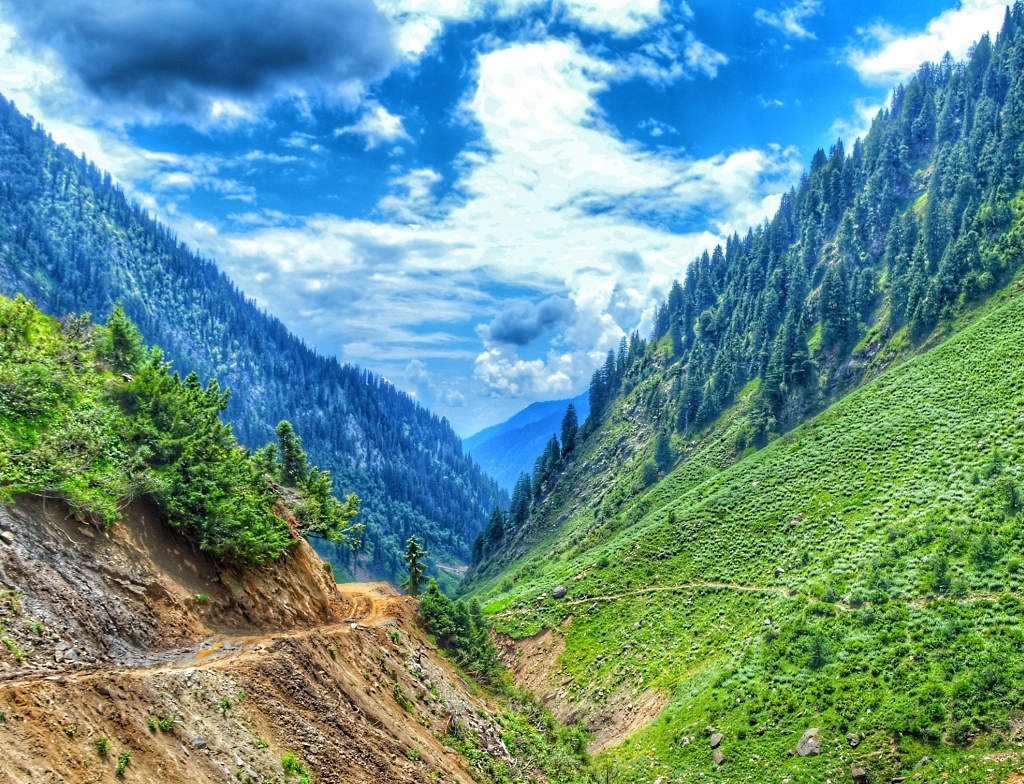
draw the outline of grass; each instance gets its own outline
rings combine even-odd
[[[794,782],[846,778],[851,762],[867,763],[876,779],[911,774],[921,757],[931,757],[924,775],[959,782],[990,780],[1021,766],[1014,737],[1024,705],[1024,534],[1020,490],[1024,458],[1024,366],[1020,359],[1020,336],[1024,331],[1024,300],[1005,297],[945,343],[889,372],[804,425],[729,467],[730,428],[741,428],[742,410],[719,422],[717,436],[696,441],[680,467],[645,494],[628,493],[630,466],[593,507],[585,496],[549,499],[535,544],[503,571],[496,569],[473,587],[499,631],[525,637],[572,615],[557,679],[575,678],[565,698],[584,714],[598,712],[614,694],[634,698],[653,688],[669,701],[657,720],[602,757],[622,781],[651,781],[659,774],[692,781],[714,772],[723,780],[789,778]],[[821,727],[824,753],[816,757],[790,757],[786,753],[809,727]],[[704,727],[723,731],[726,766],[714,768]],[[571,589],[562,602],[536,599],[560,583]],[[626,427],[610,416],[604,441],[621,438]],[[865,737],[854,750],[845,739],[851,732]]]

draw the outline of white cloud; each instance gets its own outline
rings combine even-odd
[[[380,200],[378,207],[382,212],[401,222],[415,224],[437,215],[437,203],[432,190],[442,179],[441,175],[429,168],[420,168],[390,180],[392,187],[404,191],[386,196]]]
[[[570,353],[560,354],[554,351],[549,352],[547,359],[524,360],[519,358],[515,352],[502,348],[492,348],[480,354],[475,361],[474,375],[490,390],[495,394],[507,397],[520,398],[529,396],[535,398],[553,398],[567,395],[572,393],[580,373],[577,357]]]
[[[759,7],[755,12],[755,19],[760,23],[779,29],[785,36],[796,39],[815,39],[816,35],[805,27],[805,20],[821,13],[821,0],[800,0],[796,4],[782,8],[780,11],[773,13]]]
[[[957,59],[963,58],[972,44],[986,32],[995,33],[1000,29],[1007,4],[1006,0],[962,0],[959,7],[945,11],[930,21],[923,32],[902,34],[881,23],[863,32],[874,42],[874,48],[869,51],[855,47],[847,53],[847,63],[855,69],[863,81],[870,84],[889,84],[910,78],[923,61],[938,62],[948,51]]]
[[[597,31],[604,31],[623,36],[635,34],[653,24],[662,21],[662,0],[562,0],[561,7],[565,16],[579,23],[582,27]]]
[[[394,25],[397,50],[408,60],[415,61],[427,51],[446,25],[482,18],[490,12],[504,18],[514,17],[544,6],[546,0],[379,0],[378,4]],[[591,32],[602,32],[621,37],[631,36],[663,21],[666,4],[663,0],[553,0],[552,13],[564,21]],[[678,7],[685,17],[692,16],[692,12],[684,2]]]
[[[365,137],[367,150],[373,149],[382,143],[396,141],[409,138],[403,126],[402,118],[392,114],[377,101],[370,100],[365,103],[360,119],[352,125],[336,129],[335,135],[355,134]]]
[[[798,178],[802,165],[791,149],[743,150],[696,160],[647,149],[622,139],[604,120],[596,99],[616,75],[615,66],[586,53],[578,43],[547,40],[508,46],[479,56],[476,88],[462,109],[482,131],[482,148],[463,155],[457,189],[461,198],[439,209],[432,194],[440,175],[428,169],[411,171],[394,179],[395,194],[379,203],[386,220],[372,221],[318,215],[294,227],[286,225],[202,237],[243,288],[326,351],[343,349],[346,357],[401,377],[413,357],[424,363],[447,358],[471,362],[476,386],[459,390],[465,395],[543,395],[577,391],[609,348],[639,320],[648,327],[654,304],[694,255],[731,231],[743,231],[775,210],[781,192]],[[455,325],[491,320],[501,308],[501,298],[484,292],[525,285],[537,291],[536,302],[553,293],[572,297],[578,316],[556,333],[555,348],[542,357],[523,357],[511,345],[472,349],[476,338],[455,339]],[[658,226],[661,217],[677,220],[711,211],[717,216],[711,227],[699,219],[690,233],[678,234]],[[452,333],[427,327],[451,323]]]

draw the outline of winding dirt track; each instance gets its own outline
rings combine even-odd
[[[789,589],[782,587],[750,586],[733,583],[727,583],[704,581],[699,581],[665,586],[650,587],[614,594],[588,596],[584,598],[562,600],[558,606],[573,606],[600,601],[609,601],[621,599],[631,596],[691,589],[706,588],[715,588],[758,593],[775,594],[785,597],[790,596]],[[534,612],[535,608],[521,608],[497,613],[494,617],[508,617],[520,614],[526,614]]]

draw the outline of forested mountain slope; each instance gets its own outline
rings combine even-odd
[[[197,256],[137,205],[128,203],[119,187],[92,164],[53,142],[41,127],[19,114],[13,104],[0,100],[0,292],[13,296],[20,292],[33,299],[47,314],[89,313],[102,322],[118,299],[149,342],[161,345],[183,376],[195,370],[203,380],[214,376],[233,390],[226,414],[240,440],[253,448],[271,441],[278,421],[291,419],[313,461],[332,472],[336,488],[362,497],[367,549],[376,575],[393,578],[399,574],[405,541],[412,533],[418,535],[432,555],[467,559],[471,542],[496,504],[506,502],[506,494],[465,455],[452,427],[379,376],[316,353],[241,293],[213,262]]]
[[[533,511],[506,525],[466,585],[522,649],[537,652],[537,663],[521,671],[564,718],[584,717],[612,745],[661,714],[647,728],[607,753],[625,780],[697,779],[715,767],[705,726],[721,731],[725,778],[847,778],[851,761],[871,767],[876,780],[913,773],[922,756],[938,760],[915,770],[926,778],[978,781],[1020,768],[1022,640],[1022,409],[1024,309],[1018,280],[1024,249],[1024,9],[1016,3],[996,41],[981,40],[965,63],[924,64],[848,155],[841,145],[815,156],[811,169],[769,222],[692,262],[660,311],[649,340],[634,334],[592,379],[589,418],[573,450],[533,477]],[[787,756],[805,731],[819,729],[821,757]]]

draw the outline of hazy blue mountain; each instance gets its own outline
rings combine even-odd
[[[570,402],[576,407],[582,422],[588,409],[588,392],[575,398],[540,402],[531,404],[504,422],[487,428],[463,440],[463,447],[479,465],[484,472],[497,481],[501,487],[511,490],[521,472],[530,472],[537,457],[552,434],[560,435],[561,421]]]

